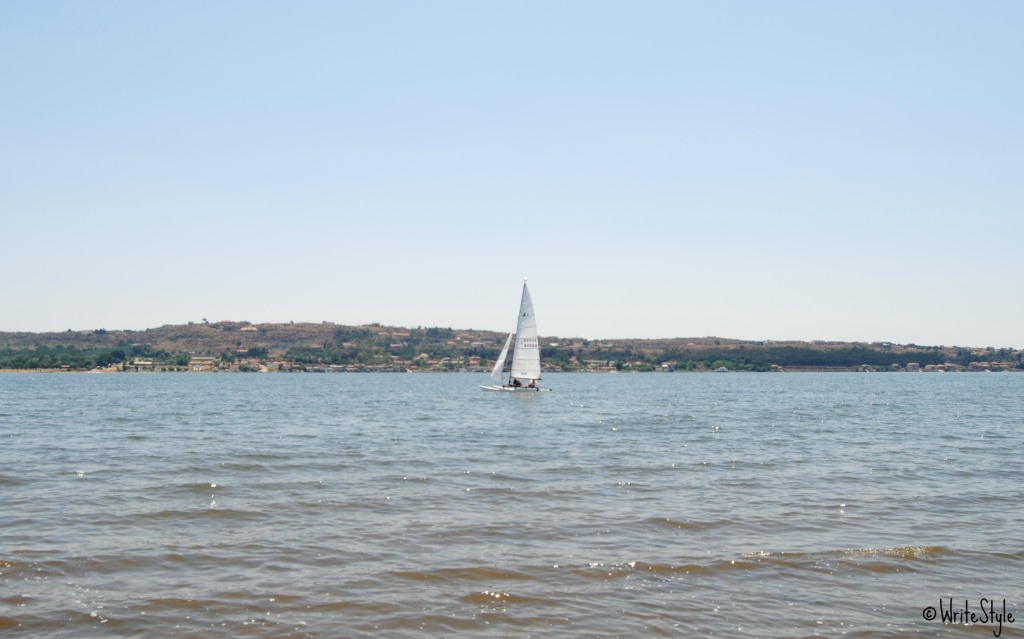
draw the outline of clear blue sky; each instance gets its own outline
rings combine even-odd
[[[193,320],[320,321],[510,330],[514,323],[522,277],[529,277],[541,334],[596,338],[706,336],[752,339],[830,339],[1024,347],[1024,249],[1024,2],[411,2],[69,2],[8,0],[0,8],[0,330],[135,329]]]

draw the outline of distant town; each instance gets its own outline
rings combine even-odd
[[[350,326],[329,322],[255,324],[245,321],[202,321],[136,331],[97,329],[46,333],[0,332],[0,371],[126,372],[301,372],[305,373],[360,372],[489,372],[508,334],[483,330],[430,327],[403,328],[377,324]],[[1024,370],[1024,351],[1008,348],[851,342],[747,341],[716,337],[656,339],[592,339],[542,336],[542,365],[546,371],[587,372],[727,372],[735,371],[1000,372]]]

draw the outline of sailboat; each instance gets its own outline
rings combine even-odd
[[[541,378],[540,349],[533,304],[524,278],[522,294],[516,329],[508,337],[490,375],[497,384],[489,385],[480,385],[482,389],[490,391],[531,392],[550,391],[550,388],[541,388],[538,384]],[[511,345],[513,349],[512,362],[508,380],[502,384],[504,367]]]

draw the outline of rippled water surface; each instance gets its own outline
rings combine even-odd
[[[473,375],[0,374],[0,634],[15,636],[129,637],[627,637],[650,636],[822,637],[993,636],[999,624],[958,625],[924,620],[923,610],[951,597],[957,609],[991,598],[1021,621],[1003,624],[1002,637],[1024,634],[1024,374],[703,374],[549,375],[553,393],[523,396],[479,391],[486,377]]]

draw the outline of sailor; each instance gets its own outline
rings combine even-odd
[[[517,378],[513,378],[513,381],[512,386],[517,388],[522,386],[521,382]]]
[[[532,378],[529,384],[528,383],[528,388],[536,388],[536,384],[534,379],[533,381]]]

